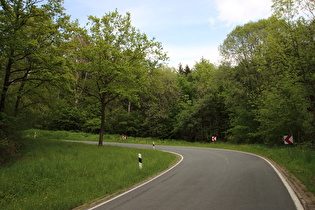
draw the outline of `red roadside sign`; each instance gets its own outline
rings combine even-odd
[[[291,135],[286,135],[288,136],[284,136],[284,144],[293,144],[294,143],[293,140],[293,136]]]
[[[216,140],[216,136],[213,136],[212,139],[213,142],[217,141]]]

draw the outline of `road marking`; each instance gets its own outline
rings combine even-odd
[[[180,154],[177,153],[164,150],[162,150],[162,151],[174,154],[180,156],[181,158],[177,163],[170,168],[160,174],[145,182],[125,192],[117,196],[102,203],[98,204],[98,205],[91,208],[88,209],[91,210],[95,209],[112,201],[129,193],[149,183],[160,177],[176,167],[177,166],[183,161],[184,157]]]

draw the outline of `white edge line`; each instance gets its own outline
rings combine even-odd
[[[291,187],[283,176],[273,164],[267,159],[263,157],[256,154],[245,152],[233,150],[228,150],[231,151],[239,152],[255,156],[260,158],[266,161],[274,170],[276,172],[283,183],[288,191],[295,205],[297,210],[304,210],[304,208],[300,201]]]
[[[181,163],[184,158],[182,155],[177,153],[163,150],[162,151],[170,153],[172,153],[181,157],[180,161],[179,161],[174,165],[170,168],[158,175],[143,183],[123,193],[102,203],[99,204],[91,208],[88,209],[91,210],[95,209],[112,201],[129,193],[149,183],[165,174],[174,168]]]

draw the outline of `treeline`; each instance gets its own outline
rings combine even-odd
[[[179,65],[178,69],[166,67],[167,56],[163,51],[161,43],[149,38],[131,25],[130,14],[120,15],[117,10],[106,14],[101,18],[90,16],[87,28],[80,28],[77,22],[72,22],[62,7],[62,0],[50,0],[45,3],[39,0],[23,1],[1,1],[0,20],[0,70],[1,93],[0,110],[1,141],[0,146],[1,153],[14,153],[16,143],[15,139],[17,127],[22,129],[31,128],[80,131],[100,133],[100,145],[102,141],[103,132],[137,136],[182,139],[189,141],[209,141],[212,135],[223,141],[254,143],[281,144],[283,135],[293,135],[297,143],[314,143],[315,127],[314,99],[315,95],[315,45],[314,1],[285,1],[275,0],[273,7],[274,13],[272,17],[236,27],[226,38],[219,48],[223,59],[220,65],[216,66],[203,58],[192,67]]]

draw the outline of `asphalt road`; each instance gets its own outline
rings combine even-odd
[[[159,209],[163,210],[174,209],[212,209],[225,210],[268,209],[283,210],[300,209],[298,204],[297,207],[283,182],[277,173],[270,164],[260,157],[244,153],[234,151],[200,148],[176,147],[156,146],[157,149],[178,153],[183,156],[182,162],[166,173],[150,182],[115,199],[97,206],[91,209],[113,209],[124,210]],[[153,146],[124,144],[124,146],[140,147],[145,148],[151,148]],[[145,161],[142,166],[145,167]]]

